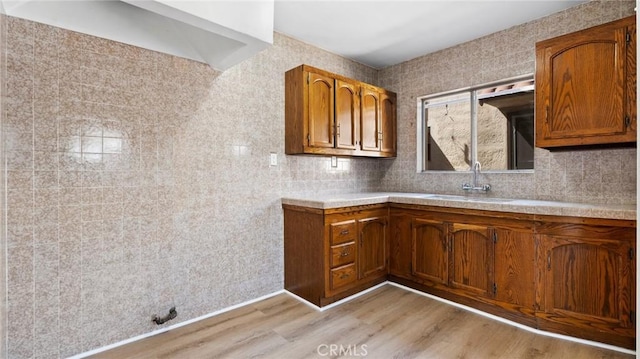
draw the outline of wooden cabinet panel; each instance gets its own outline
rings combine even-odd
[[[372,157],[396,157],[396,97],[395,93],[361,82],[306,65],[302,65],[285,72],[285,154],[307,154]]]
[[[334,118],[334,79],[317,73],[309,73],[309,93],[308,97],[309,109],[309,146],[314,147],[325,147],[332,148],[334,145],[333,126]]]
[[[494,295],[494,299],[500,302],[518,306],[531,312],[534,310],[535,296],[535,244],[533,230],[522,230],[510,228],[511,229],[494,229],[495,233],[494,254],[495,258],[494,267],[494,278],[496,291]]]
[[[637,71],[637,37],[636,24],[634,23],[627,26],[627,32],[630,39],[627,43],[626,60],[626,98],[626,112],[629,118],[628,129],[629,133],[637,134]]]
[[[387,269],[387,217],[375,217],[358,220],[360,246],[358,250],[359,278],[361,279],[372,276],[386,275]]]
[[[358,123],[360,116],[360,102],[358,92],[358,85],[346,81],[336,80],[335,118],[336,126],[336,148],[355,150],[357,145],[357,135]]]
[[[555,316],[588,321],[597,320],[609,326],[614,325],[624,328],[629,328],[633,325],[631,319],[632,304],[631,289],[633,285],[632,266],[634,265],[632,244],[613,240],[601,240],[566,237],[543,236],[543,250],[546,255],[546,268],[544,278],[544,312]]]
[[[635,344],[635,252],[635,228],[629,227],[629,221],[594,220],[580,221],[569,218],[556,218],[543,222],[538,229],[540,233],[540,245],[538,259],[538,268],[540,281],[538,285],[539,297],[538,325],[541,329],[570,334],[587,339],[599,341],[632,349]]]
[[[414,218],[412,225],[412,263],[411,261],[412,274],[416,277],[436,283],[447,284],[448,280],[448,249],[446,229],[444,223],[436,221]]]
[[[395,154],[397,150],[396,141],[397,143],[396,126],[397,122],[396,115],[397,111],[396,102],[396,95],[385,91],[380,94],[380,117],[381,125],[380,123],[381,133],[381,147],[380,149],[382,152]]]
[[[380,129],[380,105],[379,92],[368,87],[362,87],[361,92],[361,122],[360,126],[361,140],[361,149],[364,151],[380,151],[380,145],[379,136],[381,132]]]
[[[631,142],[635,142],[635,111],[628,105],[635,101],[635,86],[629,86],[626,82],[635,82],[635,65],[626,64],[634,56],[629,53],[635,46],[635,17],[632,17],[541,42],[536,45],[536,147],[554,147]]]
[[[449,264],[450,272],[450,276],[449,285],[454,288],[458,288],[485,296],[490,296],[493,291],[493,242],[491,236],[491,232],[488,227],[453,223],[451,226],[451,238],[450,247],[451,255]]]
[[[413,216],[408,212],[398,208],[392,208],[390,212],[390,237],[389,270],[390,274],[396,276],[404,278],[412,278],[412,237],[412,228]]]

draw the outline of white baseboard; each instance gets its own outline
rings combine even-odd
[[[636,351],[603,343],[578,338],[545,331],[527,326],[498,316],[445,299],[393,282],[387,282],[385,283],[429,298],[443,303],[448,304],[503,323],[537,334],[541,335],[565,340],[592,346],[629,354],[636,355]]]
[[[489,318],[536,334],[579,343],[632,355],[636,355],[636,351],[607,344],[549,332],[537,329],[470,307],[454,302],[426,293],[414,289],[397,283],[386,281],[375,286],[323,307],[319,307],[312,303],[284,289],[267,295],[232,306],[170,326],[109,345],[73,356],[67,359],[80,359],[112,349],[177,328],[227,312],[280,294],[285,293],[293,297],[297,300],[321,312],[336,307],[386,285],[391,285],[429,298]]]
[[[340,305],[363,295],[381,287],[387,284],[389,282],[385,281],[386,282],[381,283],[350,296],[330,304],[323,307],[319,307],[316,305],[300,297],[293,293],[286,290],[284,292],[288,294],[298,300],[318,311],[324,311]]]
[[[143,339],[181,327],[221,314],[262,300],[270,298],[279,294],[285,293],[285,290],[280,290],[242,303],[241,303],[195,318],[153,331],[112,344],[86,352],[78,354],[68,358],[69,359],[80,359],[131,343]]]

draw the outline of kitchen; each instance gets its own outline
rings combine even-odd
[[[283,290],[283,216],[281,197],[388,191],[414,193],[461,194],[461,184],[470,180],[471,173],[416,173],[416,98],[427,95],[534,72],[536,41],[634,15],[634,1],[601,2],[591,1],[543,18],[393,66],[377,70],[278,33],[273,34],[273,45],[231,68],[219,72],[201,63],[25,20],[3,16],[3,118],[6,208],[6,228],[2,244],[6,249],[6,350],[8,358],[70,357],[158,330],[151,315],[164,315],[169,308],[176,305],[179,317],[164,326],[196,318]],[[397,158],[385,159],[338,157],[334,168],[329,157],[284,155],[284,73],[303,63],[397,92]],[[636,204],[636,148],[625,148],[554,152],[536,148],[534,172],[484,173],[493,197],[627,205]],[[584,184],[584,170],[596,175]],[[270,153],[276,153],[276,165],[269,164]],[[478,49],[486,49],[479,60]]]

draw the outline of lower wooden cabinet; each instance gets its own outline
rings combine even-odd
[[[535,241],[532,216],[527,215],[433,207],[392,204],[390,214],[391,218],[390,259],[390,279],[405,285],[498,315],[529,325],[534,325],[535,277],[534,265],[535,255]]]
[[[493,270],[494,276],[495,290],[493,299],[512,312],[527,318],[532,314],[535,307],[535,255],[536,247],[532,224],[527,221],[517,221],[512,228],[494,228],[495,237],[494,252],[494,266]]]
[[[323,306],[388,280],[487,312],[534,328],[628,348],[635,348],[635,261],[636,221],[548,216],[391,203],[387,204],[330,209],[317,209],[284,205],[285,223],[285,289],[319,306]]]
[[[459,223],[450,223],[450,241],[449,286],[463,290],[471,294],[490,298],[496,285],[493,279],[494,255],[493,257],[494,250],[492,237],[493,231],[490,227],[482,225],[474,225]]]
[[[398,283],[497,315],[535,328],[629,348],[635,348],[635,221],[609,220],[552,216],[538,216],[522,214],[395,204],[391,204],[390,280]]]
[[[540,225],[540,245],[538,256],[540,274],[538,323],[540,328],[630,348],[635,346],[635,240],[635,227],[625,227],[607,225],[606,221],[579,221],[569,218],[549,218]]]
[[[320,209],[283,205],[285,230],[284,236],[285,254],[285,289],[318,306],[324,306],[374,285],[386,281],[388,270],[388,251],[389,223],[388,206],[384,204],[333,209]]]
[[[447,238],[447,226],[442,222],[418,218],[413,218],[411,224],[411,230],[412,234],[411,243],[411,275],[434,283],[438,283],[446,285],[448,283],[449,257],[449,244]]]
[[[388,245],[387,241],[388,233],[388,214],[385,210],[385,213],[370,213],[364,212],[367,218],[357,219],[359,240],[358,255],[358,275],[360,280],[365,280],[372,278],[386,277],[388,271],[387,262]]]

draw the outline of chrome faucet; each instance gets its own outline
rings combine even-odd
[[[473,183],[471,184],[465,183],[462,185],[462,189],[466,191],[473,191],[475,190],[479,191],[488,192],[491,188],[490,184],[480,185],[478,185],[478,176],[480,172],[481,168],[481,165],[479,161],[476,161],[473,166]]]

